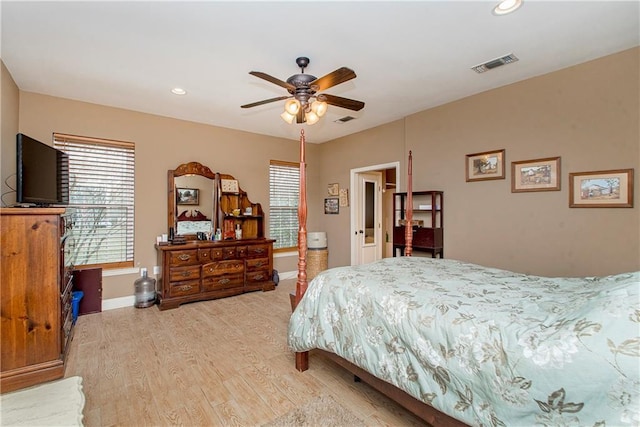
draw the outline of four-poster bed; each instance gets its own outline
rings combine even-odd
[[[368,372],[331,352],[317,349],[324,355],[352,373],[356,377],[409,410],[432,425],[441,426],[465,426],[465,424],[439,411],[389,383],[378,378]],[[291,294],[291,305],[293,310],[299,304],[308,287],[306,267],[307,237],[306,225],[307,213],[306,186],[306,158],[304,129],[301,129],[299,150],[300,156],[299,180],[300,184],[298,211],[299,228],[298,237],[298,270],[295,294]],[[405,240],[406,244],[404,253],[407,257],[412,255],[412,209],[408,209],[406,215]],[[309,369],[309,351],[295,353],[295,368],[301,372]],[[410,151],[408,159],[407,206],[412,206],[412,155]]]
[[[296,352],[296,368],[301,371],[309,369],[308,350],[319,351],[431,424],[437,426],[492,425],[640,425],[640,374],[637,368],[640,355],[638,328],[640,321],[640,271],[597,278],[550,278],[527,275],[452,260],[410,257],[412,240],[411,209],[407,212],[405,257],[388,258],[365,265],[333,268],[318,274],[308,287],[306,273],[306,210],[304,136],[301,132],[298,281],[292,303],[295,309],[289,323],[288,340],[290,348]],[[409,152],[407,192],[412,193],[412,158]]]

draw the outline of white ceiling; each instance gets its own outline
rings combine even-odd
[[[461,98],[640,45],[639,1],[544,1],[526,0],[519,10],[508,16],[494,16],[491,12],[497,1],[414,1],[396,2],[374,1],[300,1],[101,2],[1,1],[1,57],[21,90],[106,105],[290,139],[298,139],[300,125],[289,125],[280,119],[284,100],[244,110],[240,105],[288,94],[283,88],[247,74],[251,71],[261,71],[282,80],[299,72],[294,59],[305,55],[312,60],[305,72],[320,77],[344,65],[354,70],[358,77],[325,92],[367,103],[359,113],[333,106],[318,124],[306,128],[307,142],[320,143],[393,121],[408,115]],[[477,75],[470,67],[513,52],[520,61]],[[178,85],[189,92],[180,98],[169,91]],[[357,119],[340,125],[334,121],[349,114]]]

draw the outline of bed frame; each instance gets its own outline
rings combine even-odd
[[[381,380],[355,365],[333,353],[318,349],[315,350],[352,373],[356,378],[361,380],[388,397],[433,426],[456,427],[467,426],[464,423],[441,412],[385,381]],[[300,136],[300,186],[298,212],[299,227],[298,236],[298,270],[295,294],[291,295],[292,310],[297,306],[307,289],[306,257],[307,237],[306,223],[307,217],[306,182],[305,143],[304,131],[302,128]],[[405,242],[405,256],[412,256],[412,210],[408,208],[406,213]],[[309,352],[295,352],[295,365],[297,370],[301,372],[306,371],[309,367]],[[410,150],[408,158],[407,197],[407,207],[412,206],[412,154]]]

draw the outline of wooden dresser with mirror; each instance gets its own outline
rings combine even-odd
[[[252,203],[232,175],[216,173],[198,162],[190,162],[168,171],[168,227],[174,239],[167,244],[157,244],[158,262],[162,267],[162,274],[157,286],[157,299],[161,310],[175,308],[183,303],[221,298],[258,290],[266,291],[276,289],[273,280],[273,240],[264,238],[264,213],[260,203]],[[220,228],[220,240],[211,240]]]

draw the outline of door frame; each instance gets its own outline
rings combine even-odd
[[[350,186],[352,193],[350,196],[352,208],[350,210],[350,246],[351,250],[350,263],[352,266],[357,260],[357,241],[356,236],[358,228],[357,225],[358,219],[361,214],[358,210],[360,204],[353,202],[356,197],[360,197],[356,190],[359,183],[359,173],[381,172],[387,169],[396,169],[396,188],[400,188],[401,179],[400,174],[400,162],[398,161],[393,162],[368,166],[350,170]],[[381,221],[383,224],[385,219],[384,209],[383,210]]]

